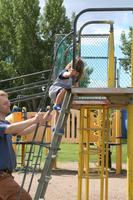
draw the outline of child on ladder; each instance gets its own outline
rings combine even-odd
[[[60,109],[61,111],[61,107],[66,91],[69,89],[71,89],[73,81],[74,78],[74,82],[77,83],[81,77],[82,73],[83,75],[84,63],[80,57],[77,57],[75,61],[75,69],[73,69],[73,64],[72,60],[69,64],[68,63],[64,70],[62,70],[54,82],[51,86],[49,90],[49,96],[54,103],[53,110],[57,111],[56,112],[55,118],[55,122],[56,124],[58,117]],[[64,131],[64,130],[60,130],[60,131],[63,135]]]

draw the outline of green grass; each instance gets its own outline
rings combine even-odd
[[[62,143],[60,147],[61,149],[58,154],[58,161],[63,162],[73,162],[78,161],[79,151],[78,153],[79,149],[79,145],[77,144],[72,144],[64,143],[63,145]],[[125,163],[127,162],[127,144],[123,144],[122,147],[122,162]],[[116,146],[112,146],[111,148],[112,156],[111,154],[112,163],[115,163],[116,161]],[[90,161],[93,162],[95,162],[97,159],[97,155],[91,155],[90,157]]]
[[[60,147],[61,151],[60,149],[58,153],[57,161],[62,162],[77,162],[79,157],[79,146],[78,144],[74,144],[62,143]],[[122,146],[122,162],[125,163],[127,162],[127,145],[125,144],[123,145]],[[111,154],[112,163],[115,163],[116,161],[116,146],[112,146],[111,148],[112,156]],[[90,155],[90,162],[97,162],[97,153],[96,155],[92,154],[94,155]],[[46,155],[43,150],[43,156],[41,164],[42,166],[44,163],[45,158],[44,158]],[[36,155],[38,154],[38,150],[39,146],[35,146],[33,152],[34,150]],[[18,157],[17,160],[18,163],[20,163],[21,157]],[[19,155],[21,151],[21,147],[19,150]],[[29,145],[28,147],[28,151],[30,149]],[[95,147],[93,146],[92,146],[93,148]]]
[[[123,144],[122,147],[122,163],[126,163],[127,161],[127,144]],[[112,157],[112,162],[115,163],[116,161],[116,146],[112,146],[111,149],[112,154],[111,159]]]
[[[63,143],[65,144],[61,144],[60,147],[61,149],[58,154],[58,161],[63,162],[67,162],[71,161],[69,162],[74,162],[78,160],[78,151],[79,145],[75,144],[73,144]]]

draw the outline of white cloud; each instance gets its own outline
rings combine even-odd
[[[107,29],[107,26],[101,26],[103,27],[98,26],[100,27],[93,27],[93,29],[88,27],[86,30],[86,31],[83,32],[83,34],[109,34],[110,32],[109,33],[110,28],[108,27]],[[114,28],[114,35],[115,45],[119,45],[120,43],[120,38],[122,31],[124,31],[128,33],[129,32],[129,28],[125,29],[121,28],[123,27],[118,27],[118,26]],[[82,38],[82,43],[87,45],[87,43],[92,44],[96,41],[92,40],[91,41],[86,38],[84,38],[83,40]]]

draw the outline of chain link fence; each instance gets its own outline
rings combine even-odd
[[[89,82],[88,87],[95,87],[93,88],[100,87],[107,87],[108,83],[107,71],[108,65],[108,43],[109,35],[107,34],[83,34],[85,35],[81,35],[81,57],[83,58],[85,62],[87,67],[92,71],[89,78]]]
[[[85,68],[88,68],[88,83],[87,87],[107,87],[108,80],[107,76],[108,60],[108,43],[109,35],[107,34],[84,34],[86,35],[81,35],[80,42],[80,44],[77,43],[76,47],[77,47],[76,53],[78,56],[80,50],[81,57],[85,63]],[[64,35],[58,34],[57,36],[56,34],[55,47],[55,52],[57,53],[55,66],[54,75],[53,79],[55,79],[59,73],[66,65],[68,63],[72,60],[72,42],[73,42],[72,38],[72,34],[71,34],[67,37]],[[84,82],[86,82],[86,80],[82,80],[82,85],[84,85],[83,81]]]
[[[131,87],[131,72],[129,71],[125,71],[121,64],[121,60],[123,59],[118,59],[117,64],[118,64],[117,75],[117,87],[125,88],[130,87]]]
[[[77,50],[76,55],[79,55],[79,51],[81,57],[85,63],[85,68],[89,69],[88,70],[86,74],[88,81],[87,79],[83,77],[81,87],[85,85],[85,87],[99,88],[108,87],[108,62],[109,56],[108,58],[109,38],[109,34],[83,34],[80,39],[80,43],[77,42],[77,46],[76,44]],[[56,35],[55,46],[55,52],[57,52],[54,72],[53,79],[55,79],[61,70],[72,60],[73,56],[73,41],[72,34],[67,35],[63,34],[58,34]],[[116,75],[115,73],[116,79],[116,87],[121,87],[125,88],[127,87],[131,87],[131,72],[126,72],[121,65],[120,59],[119,59],[115,57],[114,61],[117,66]],[[85,82],[89,82],[86,86]]]
[[[54,81],[55,79],[58,75],[61,70],[72,60],[72,34],[70,33],[69,35],[61,34],[57,34],[55,38],[55,44],[54,48],[55,52],[56,55],[54,56],[56,57],[54,71],[53,77]]]

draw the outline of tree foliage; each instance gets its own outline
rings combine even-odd
[[[42,65],[40,55],[40,44],[39,46],[40,38],[38,37],[39,29],[38,25],[39,9],[39,1],[37,0],[27,1],[29,0],[22,1],[24,0],[15,0],[14,9],[14,13],[16,16],[15,35],[15,46],[14,53],[15,55],[14,60],[14,64],[16,67],[17,72],[20,74],[25,74],[33,72],[38,71],[43,68]]]
[[[44,8],[44,12],[42,16],[41,17],[40,22],[42,38],[44,39],[45,47],[46,51],[45,52],[44,59],[46,63],[47,63],[49,67],[52,63],[54,50],[55,36],[57,34],[65,34],[69,33],[71,29],[71,25],[70,21],[66,15],[66,10],[64,6],[63,5],[63,0],[47,0]]]
[[[7,1],[1,0],[0,3],[0,37],[0,67],[1,79],[5,79],[8,78],[11,71],[14,73],[15,73],[15,70],[13,70],[13,67],[11,59],[12,55],[12,38],[11,34],[13,30],[13,24],[11,23],[12,19],[12,4],[11,2],[6,0]]]
[[[121,35],[121,39],[122,45],[121,44],[120,48],[124,56],[123,60],[122,58],[120,62],[120,63],[125,71],[128,72],[130,72],[131,68],[131,41],[132,35],[131,37],[132,33],[132,29],[130,26],[128,35],[125,35],[127,34],[123,31]]]
[[[45,64],[43,63],[42,58],[44,53],[43,48],[43,43],[40,38],[39,33],[39,29],[38,20],[40,12],[39,9],[39,0],[31,0],[33,1],[25,0],[26,1],[20,0],[0,0],[0,22],[1,28],[0,33],[1,31],[0,38],[1,47],[0,50],[0,61],[1,67],[4,71],[4,67],[2,67],[5,62],[5,67],[8,63],[9,68],[12,68],[14,72],[13,76],[16,74],[20,75],[29,73],[41,70],[41,69],[45,68]]]
[[[39,14],[40,16],[39,0],[31,0],[33,1],[25,0],[0,0],[0,27],[1,25],[0,34],[0,69],[1,79],[5,79],[10,78],[16,76],[22,76],[20,75],[36,72],[45,69],[46,65],[43,61],[44,50],[43,46],[43,42],[41,39],[39,32]],[[27,78],[10,82],[6,82],[6,84],[0,83],[1,89],[12,87],[36,81],[35,80],[34,77]],[[22,95],[29,94],[29,90],[28,92],[23,91],[18,94]],[[30,91],[30,93],[35,93],[35,91]],[[14,93],[11,97],[15,97]]]
[[[85,62],[85,66],[83,74],[80,80],[80,87],[88,87],[90,83],[90,76],[93,72],[93,68],[91,68],[88,66],[87,65]]]

